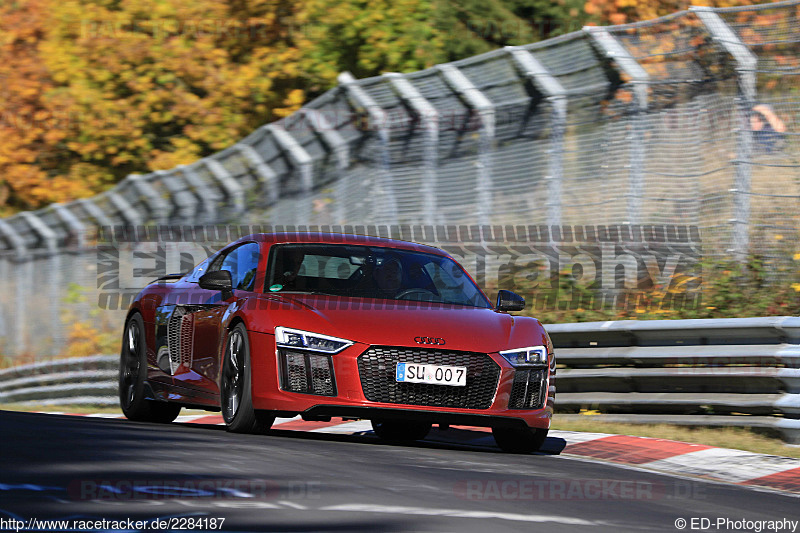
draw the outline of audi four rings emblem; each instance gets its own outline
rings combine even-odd
[[[414,338],[414,341],[419,344],[442,345],[446,345],[445,339],[441,338],[428,337],[424,336],[419,336]]]

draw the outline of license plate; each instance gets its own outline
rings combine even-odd
[[[466,386],[467,367],[455,366],[447,366],[398,362],[396,368],[396,382],[422,383],[455,386]]]

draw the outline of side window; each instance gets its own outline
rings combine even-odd
[[[252,291],[254,287],[255,278],[260,255],[258,243],[246,243],[228,252],[224,257],[218,258],[212,266],[210,270],[225,270],[230,271],[234,289]]]

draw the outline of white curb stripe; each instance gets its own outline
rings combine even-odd
[[[550,430],[548,434],[549,437],[563,438],[567,443],[569,445],[591,441],[609,437],[616,436],[612,434],[581,432],[555,430]]]
[[[800,467],[800,460],[792,458],[758,454],[745,451],[720,448],[711,448],[641,464],[641,467],[695,476],[704,476],[735,483],[740,483]]]

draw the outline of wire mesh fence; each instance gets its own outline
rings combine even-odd
[[[358,81],[343,73],[338,85],[291,116],[257,130],[237,144],[191,165],[130,177],[99,196],[0,219],[0,350],[4,353],[57,354],[80,321],[117,320],[117,314],[97,311],[98,292],[108,285],[93,235],[102,226],[153,224],[266,224],[277,226],[339,227],[349,224],[484,224],[488,225],[671,224],[694,225],[701,229],[704,253],[742,258],[750,252],[769,257],[797,235],[800,191],[800,0],[741,8],[694,8],[649,22],[584,30],[522,47],[507,48],[407,75],[391,74]]]

